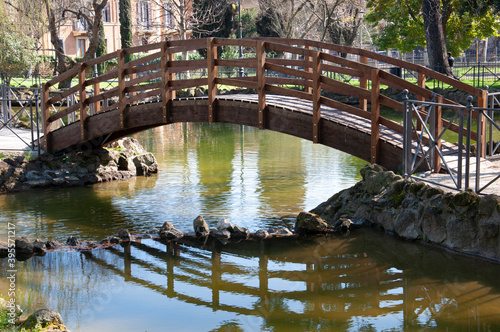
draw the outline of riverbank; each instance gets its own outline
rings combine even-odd
[[[469,190],[454,194],[412,179],[406,179],[376,165],[370,165],[361,170],[362,180],[352,187],[338,193],[311,211],[330,225],[349,218],[355,225],[376,227],[382,229],[387,233],[411,241],[421,241],[459,252],[478,256],[500,262],[500,196],[494,194],[481,196]]]
[[[64,187],[90,185],[96,183],[129,178],[133,176],[147,175],[158,172],[158,164],[154,155],[148,152],[133,138],[125,138],[111,144],[106,148],[96,149],[89,151],[74,151],[61,155],[44,154],[31,160],[29,156],[19,155],[1,155],[0,162],[0,194],[10,193],[50,187]]]

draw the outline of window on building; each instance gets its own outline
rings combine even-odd
[[[137,16],[139,29],[146,30],[151,30],[152,26],[151,13],[151,7],[149,1],[141,1],[137,3]]]
[[[174,28],[174,18],[172,8],[170,3],[164,3],[163,8],[163,19],[164,27],[167,28]]]
[[[110,3],[108,2],[104,9],[102,11],[102,18],[103,22],[107,23],[111,22],[111,18]]]
[[[85,55],[86,47],[86,43],[85,39],[77,39],[77,57],[83,57]]]

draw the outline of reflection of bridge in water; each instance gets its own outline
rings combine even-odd
[[[314,242],[295,243],[294,247],[261,243],[244,250],[230,249],[233,253],[216,250],[209,251],[187,246],[174,247],[151,240],[136,242],[123,248],[118,247],[85,255],[88,259],[124,278],[126,282],[132,282],[165,295],[187,303],[246,316],[260,317],[265,320],[266,327],[289,325],[293,330],[312,327],[349,329],[357,321],[362,326],[376,325],[378,318],[390,316],[401,322],[391,328],[421,327],[432,326],[461,329],[469,325],[494,323],[500,308],[499,289],[493,290],[487,286],[489,277],[487,272],[481,276],[459,270],[456,257],[438,251],[424,250],[429,261],[422,260],[422,248],[394,241],[394,246],[399,254],[392,254],[389,248],[377,250],[379,242],[348,239],[329,239],[319,238]],[[443,276],[455,272],[457,280],[449,281]],[[374,256],[365,254],[365,250]]]

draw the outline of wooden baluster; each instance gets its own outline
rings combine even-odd
[[[170,79],[169,64],[168,65],[169,57],[168,51],[169,47],[169,42],[167,41],[162,44],[161,64],[162,72],[162,81],[161,90],[162,98],[163,120],[164,123],[170,123],[171,112],[172,96],[171,90],[169,84]]]
[[[50,127],[50,123],[48,120],[50,116],[49,92],[50,87],[47,83],[43,83],[42,86],[42,119],[45,142],[44,150],[47,152],[52,152],[52,145],[49,138]]]
[[[124,114],[126,106],[125,79],[124,67],[125,65],[125,53],[122,49],[117,51],[118,67],[118,83],[119,113],[120,128],[122,129],[125,127],[124,124],[125,119],[124,118]]]
[[[380,126],[380,80],[379,69],[373,69],[371,75],[372,86],[371,97],[371,159],[371,163],[374,164],[379,162],[379,142],[380,132],[379,134]]]
[[[265,114],[267,106],[266,103],[265,73],[266,56],[265,53],[265,42],[258,42],[256,49],[257,63],[256,72],[258,84],[258,89],[257,87],[258,95],[258,113],[259,129],[263,129],[266,127]]]
[[[85,78],[85,73],[86,65],[83,63],[80,64],[80,69],[78,74],[79,82],[79,89],[80,99],[79,103],[80,109],[80,129],[81,137],[80,137],[82,141],[85,140],[86,136],[85,132],[85,124],[87,116],[87,103],[86,99]]]
[[[417,81],[418,86],[425,89],[426,77],[426,76],[424,73],[418,72],[418,83]],[[419,131],[423,130],[423,124],[417,117],[417,130]],[[425,101],[425,97],[420,95],[418,95],[417,98],[418,101]],[[425,108],[421,108],[423,109],[419,112],[425,112]]]
[[[433,134],[435,139],[439,136],[442,130],[442,107],[436,105],[434,115],[434,130]],[[434,170],[434,173],[439,173],[441,166],[441,159],[438,150],[441,150],[442,143],[441,138],[436,141],[436,149],[434,152],[434,162],[433,166]],[[443,103],[443,98],[441,95],[437,95],[436,102],[440,104]]]
[[[94,104],[94,113],[96,114],[100,112],[101,108],[101,106],[100,101],[96,101]],[[94,96],[96,96],[100,94],[100,83],[97,83],[93,85],[94,91]]]
[[[214,45],[214,38],[207,38],[207,62],[208,84],[208,90],[207,92],[208,96],[209,118],[209,122],[215,122],[217,87],[216,80],[218,71],[214,61],[217,59],[217,46]]]
[[[309,94],[312,94],[313,88],[314,87],[305,84],[304,87],[304,91]],[[313,68],[308,64],[306,64],[305,67],[305,71],[311,73],[313,72]],[[304,59],[305,62],[311,63],[313,60],[314,59],[310,56],[305,56]],[[306,44],[305,49],[309,50],[312,50],[312,46],[308,45],[307,46]],[[305,80],[306,82],[308,81],[306,80]]]
[[[320,131],[321,109],[321,72],[322,74],[321,65],[321,58],[320,52],[315,52],[313,56],[313,92],[312,90],[313,96],[313,143],[318,143],[320,140]]]
[[[486,130],[486,121],[485,117],[482,117],[481,128],[481,147],[480,156],[483,158],[487,157],[486,156],[486,137],[487,139]],[[485,89],[480,91],[480,95],[478,97],[478,107],[481,108],[486,108],[488,107],[487,102],[488,90]]]
[[[359,108],[365,111],[367,111],[367,99],[364,98],[360,98],[359,101]],[[360,77],[359,81],[360,83],[360,88],[367,89],[367,84],[368,80],[365,78]],[[367,64],[368,62],[368,58],[365,56],[360,56],[360,62],[364,64]]]

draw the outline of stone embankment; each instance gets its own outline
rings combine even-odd
[[[325,223],[324,227],[331,227],[348,220],[355,225],[376,226],[392,234],[408,240],[420,240],[464,253],[471,254],[500,261],[500,197],[496,195],[480,196],[469,190],[454,194],[411,179],[406,179],[376,165],[370,165],[361,170],[362,180],[352,187],[338,193],[311,211],[315,218]]]
[[[47,187],[59,187],[78,186],[129,178],[138,175],[147,175],[158,172],[158,164],[153,154],[148,152],[133,138],[126,138],[110,144],[107,148],[97,149],[89,151],[74,151],[60,155],[44,154],[33,160],[27,160],[25,156],[9,157],[0,160],[0,194],[15,192]]]

